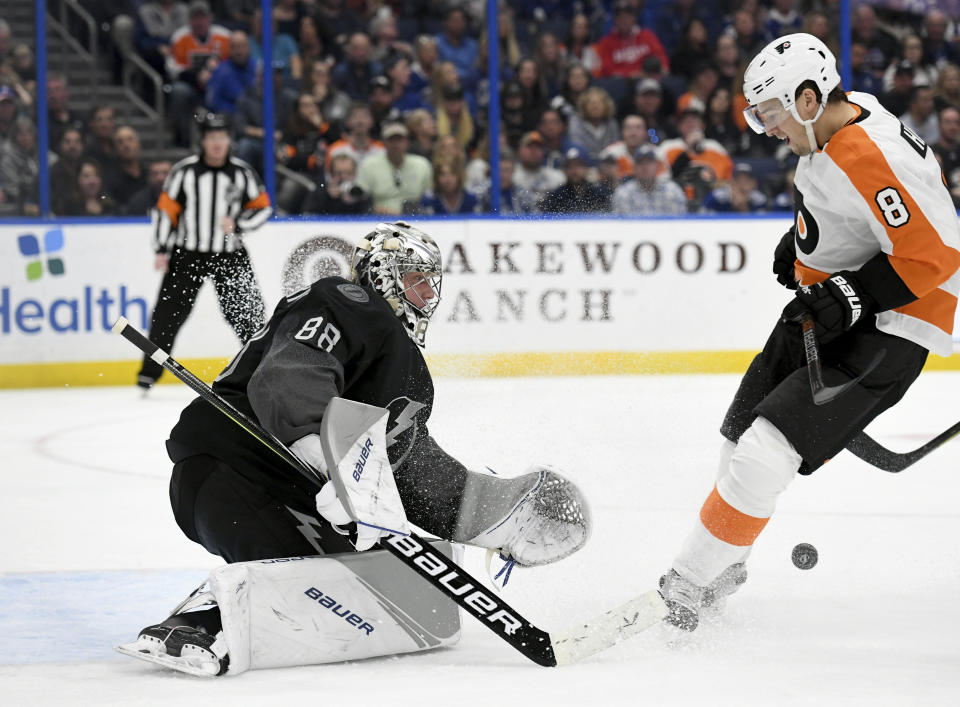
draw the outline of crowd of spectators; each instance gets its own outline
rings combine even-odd
[[[185,151],[196,145],[195,114],[211,111],[231,116],[235,153],[262,172],[266,129],[263,113],[264,85],[273,90],[278,211],[289,214],[464,214],[488,212],[497,200],[502,214],[575,213],[662,214],[791,211],[793,156],[782,144],[749,131],[743,118],[742,76],[747,62],[772,38],[799,30],[817,35],[839,55],[837,3],[826,0],[733,0],[705,3],[688,0],[517,0],[499,5],[497,83],[489,84],[486,3],[479,0],[274,0],[272,57],[264,58],[258,0],[128,0],[110,5],[132,28],[132,47],[166,82],[167,146]],[[919,15],[892,9],[881,0],[856,4],[852,11],[851,90],[869,92],[934,149],[956,203],[960,206],[960,35],[957,21],[936,8]],[[72,107],[65,77],[47,74],[52,211],[60,215],[144,214],[154,200],[171,165],[168,159],[143,160],[137,131],[118,122],[111,105],[99,105],[81,116]],[[37,215],[36,76],[31,49],[0,19],[0,206],[10,213]],[[489,101],[499,100],[499,171],[491,176]]]

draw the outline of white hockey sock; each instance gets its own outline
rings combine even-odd
[[[698,586],[706,586],[729,566],[744,559],[775,509],[776,500],[796,474],[802,459],[787,439],[766,418],[758,417],[741,438],[730,456],[725,472],[718,476],[716,486],[701,509],[700,517],[684,543],[673,565],[677,572]]]

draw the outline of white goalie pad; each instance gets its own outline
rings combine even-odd
[[[208,583],[221,612],[223,632],[230,660],[228,674],[238,674],[246,670],[320,664],[421,651],[455,644],[460,638],[459,607],[413,573],[387,551],[366,552],[323,557],[296,557],[230,564],[212,571]],[[460,560],[461,549],[439,540],[436,547]]]
[[[320,437],[327,468],[338,497],[347,512],[357,523],[380,529],[395,534],[406,535],[412,532],[404,511],[387,453],[386,428],[389,413],[386,409],[335,397],[330,402],[322,419]]]

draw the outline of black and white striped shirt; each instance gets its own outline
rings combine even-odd
[[[242,234],[257,228],[267,221],[272,212],[269,198],[253,169],[244,161],[231,156],[222,167],[209,167],[198,154],[179,161],[171,170],[152,215],[155,248],[158,253],[172,251],[174,247],[197,252],[233,252],[242,246]],[[236,232],[232,234],[223,233],[222,223],[225,216],[233,218],[236,224]]]

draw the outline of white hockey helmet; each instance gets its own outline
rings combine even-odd
[[[775,39],[762,49],[750,63],[745,71],[743,90],[749,106],[743,111],[747,122],[755,132],[762,134],[777,127],[789,114],[806,129],[811,148],[817,149],[812,126],[822,114],[827,104],[828,95],[842,81],[836,67],[836,58],[823,42],[814,36],[806,33],[795,33]],[[801,84],[809,80],[815,81],[821,96],[819,110],[813,118],[804,121],[797,112],[795,98],[797,90]],[[767,102],[774,98],[779,100],[779,105]]]
[[[352,261],[353,278],[358,284],[372,287],[380,293],[392,307],[398,318],[404,319],[404,325],[410,338],[419,346],[423,347],[429,319],[439,303],[442,277],[440,250],[433,238],[424,232],[403,222],[379,224],[357,244]]]

